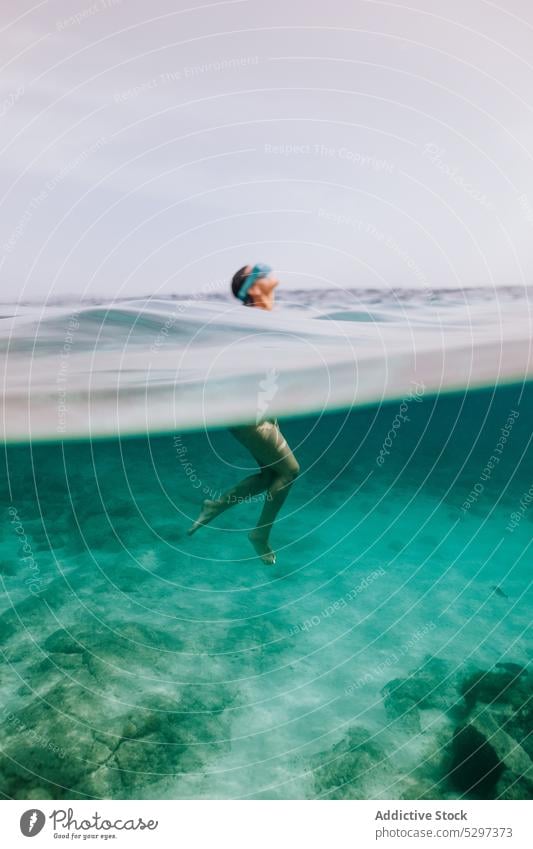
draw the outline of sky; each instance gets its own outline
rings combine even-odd
[[[108,297],[226,291],[231,274],[246,263],[269,262],[287,287],[436,288],[531,284],[533,272],[533,7],[525,0],[488,1],[386,0],[270,1],[134,0],[3,0],[0,15],[0,262],[1,300]]]

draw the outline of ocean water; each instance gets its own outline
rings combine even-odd
[[[0,331],[5,366],[2,455],[0,792],[7,798],[380,798],[530,798],[532,794],[531,675],[532,410],[530,303],[527,294],[511,290],[498,293],[348,293],[286,294],[272,315],[243,309],[222,300],[129,301],[119,304],[4,307]],[[262,506],[259,498],[237,505],[191,538],[185,533],[205,497],[212,498],[250,472],[254,463],[226,426],[275,415],[302,468],[272,533],[277,565],[264,566],[246,539]]]

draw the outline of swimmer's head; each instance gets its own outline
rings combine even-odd
[[[269,265],[257,264],[253,266],[247,265],[237,271],[232,280],[231,286],[233,295],[239,299],[245,306],[252,306],[267,310],[272,310],[274,302],[274,291],[279,282]]]

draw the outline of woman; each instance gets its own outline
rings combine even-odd
[[[259,467],[259,471],[241,481],[222,495],[218,500],[204,500],[202,511],[189,530],[189,534],[193,534],[200,527],[207,524],[230,507],[261,493],[267,492],[258,523],[248,536],[258,555],[265,564],[272,565],[276,562],[276,555],[269,543],[270,534],[275,520],[299,471],[299,465],[280,431],[276,420],[267,419],[258,423],[230,428],[230,432],[253,456]],[[275,289],[279,282],[268,265],[258,264],[241,268],[232,279],[232,292],[244,305],[267,310],[273,310]]]

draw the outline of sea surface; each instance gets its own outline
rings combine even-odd
[[[519,288],[438,292],[284,291],[273,313],[249,310],[224,297],[143,298],[116,303],[1,304],[0,341],[3,380],[0,647],[0,793],[7,799],[109,798],[334,799],[529,798],[533,795],[531,681],[533,471],[531,446],[533,399],[531,292]],[[302,467],[271,535],[278,561],[272,568],[257,559],[247,537],[261,509],[261,496],[237,505],[191,538],[186,532],[205,498],[215,498],[255,467],[227,426],[274,417]]]

